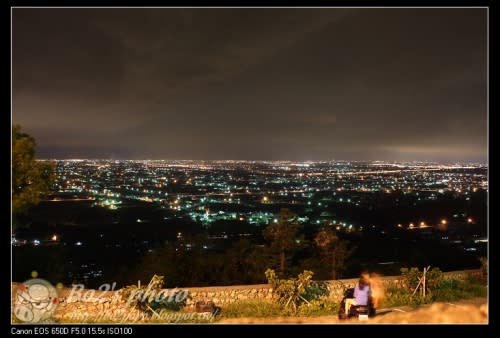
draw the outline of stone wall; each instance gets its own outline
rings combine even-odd
[[[210,300],[221,306],[225,304],[236,302],[242,300],[256,299],[257,300],[270,300],[272,297],[272,290],[268,284],[261,284],[257,285],[247,285],[220,287],[187,288],[192,298],[188,303],[189,306],[197,301],[205,301]],[[348,288],[353,288],[357,282],[358,278],[352,279],[334,280],[324,281],[328,286],[329,291],[330,289],[329,299],[340,302],[344,295],[344,291]],[[403,287],[404,282],[401,276],[384,276],[379,279],[380,283],[384,288],[391,287]],[[480,270],[468,270],[466,271],[456,271],[443,273],[446,279],[451,279],[464,280],[470,274],[479,274]]]
[[[120,317],[120,321],[127,322],[127,321],[140,322],[147,320],[143,312],[131,307],[121,299],[120,293],[116,291],[101,291],[89,289],[75,291],[71,289],[58,289],[58,297],[59,303],[51,319],[60,322],[76,322],[80,323],[87,322],[114,322]],[[194,304],[198,301],[212,301],[218,306],[223,307],[228,304],[241,301],[252,300],[259,300],[272,301],[272,290],[268,284],[260,284],[258,285],[247,285],[215,287],[184,288],[179,290],[185,290],[189,292],[185,310],[194,311]],[[329,300],[340,302],[346,288],[354,287],[358,279],[350,279],[326,281],[330,291]],[[466,271],[444,272],[445,278],[462,280],[471,274],[479,274],[480,270],[470,270]],[[400,276],[380,277],[380,284],[386,288],[392,286],[402,286],[403,281]],[[12,284],[12,308],[15,304],[14,301],[17,288],[17,283]],[[165,297],[174,296],[173,289],[163,291]]]

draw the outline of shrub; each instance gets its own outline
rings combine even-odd
[[[303,297],[308,301],[313,301],[329,295],[330,291],[328,284],[324,282],[311,281],[309,285],[305,288]]]
[[[179,310],[184,307],[189,295],[183,293],[188,292],[186,291],[174,290],[167,295],[165,293],[166,290],[161,291],[164,284],[164,277],[162,276],[154,275],[148,285],[129,285],[121,290],[121,294],[122,300],[129,302],[130,305],[142,311],[147,312],[156,313],[161,310]]]
[[[405,268],[401,268],[402,277],[404,278],[406,286],[413,292],[417,288],[419,281],[423,276],[423,271],[421,271],[415,267],[410,268],[412,269]],[[444,281],[444,277],[442,271],[436,267],[426,272],[426,291],[430,291],[433,289],[439,288]]]
[[[432,290],[440,287],[444,281],[444,276],[442,272],[439,268],[435,267],[426,273],[426,287],[428,290]]]
[[[465,281],[469,284],[481,285],[485,285],[485,279],[486,281],[485,275],[484,277],[480,271],[479,275],[478,273],[474,273],[468,272],[466,276]]]
[[[423,273],[416,268],[408,269],[404,267],[401,271],[406,284],[406,288],[392,287],[387,288],[384,300],[381,305],[383,307],[392,307],[405,305],[414,306],[436,302],[447,302],[476,297],[487,297],[487,288],[482,280],[473,274],[469,274],[465,280],[445,279],[443,273],[437,268],[428,271],[426,275],[426,288],[427,292],[425,298],[417,293],[413,294],[418,284],[418,278],[422,277]]]
[[[409,269],[407,268],[401,268],[400,270],[406,287],[410,290],[414,290],[417,286],[419,282],[420,272],[418,268],[414,267],[413,267]]]
[[[323,296],[328,294],[328,286],[324,283],[312,282],[313,271],[304,270],[297,278],[283,279],[279,279],[276,275],[274,270],[268,269],[265,273],[267,279],[273,290],[273,297],[277,302],[281,306],[286,310],[296,314],[299,306],[304,303],[310,304],[311,300],[316,300]]]

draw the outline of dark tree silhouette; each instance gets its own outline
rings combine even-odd
[[[270,241],[271,248],[279,253],[280,263],[280,274],[284,276],[285,268],[286,253],[296,246],[295,240],[297,235],[299,226],[296,220],[296,215],[287,208],[282,208],[278,215],[278,223],[272,223],[264,229],[263,234],[266,240]]]
[[[20,125],[14,125],[12,129],[12,206],[13,226],[15,230],[19,225],[19,216],[23,214],[32,206],[38,204],[43,197],[49,190],[55,179],[55,172],[53,163],[47,162],[37,161],[35,157],[35,149],[36,143],[33,137],[21,131]]]
[[[349,242],[338,238],[334,231],[330,228],[324,228],[318,232],[314,240],[317,247],[321,250],[323,258],[331,267],[332,275],[332,279],[336,280],[345,267],[345,262],[352,254],[355,249],[348,246]]]

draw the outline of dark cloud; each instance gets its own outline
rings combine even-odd
[[[21,124],[38,139],[40,156],[53,157],[173,158],[194,159],[373,159],[486,160],[486,9],[162,9],[35,9],[15,8],[13,12],[13,121]]]

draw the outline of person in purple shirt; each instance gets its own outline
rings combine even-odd
[[[362,275],[359,281],[356,285],[354,289],[354,297],[356,305],[368,305],[370,294],[370,287],[369,282],[366,277],[367,276]]]
[[[354,289],[354,298],[350,298],[346,299],[345,306],[345,311],[346,315],[348,314],[351,306],[354,305],[368,305],[370,297],[371,290],[369,280],[369,275],[366,273],[362,273],[360,278]]]

